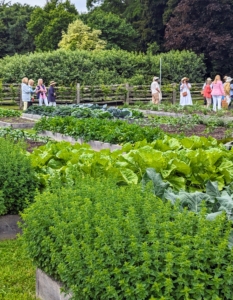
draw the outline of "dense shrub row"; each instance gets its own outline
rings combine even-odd
[[[5,82],[9,83],[20,82],[25,75],[36,80],[42,77],[47,85],[51,79],[55,80],[60,84],[68,85],[77,82],[88,85],[97,84],[110,84],[128,82],[134,84],[150,83],[153,75],[158,75],[159,71],[159,61],[161,56],[162,62],[163,81],[175,82],[179,82],[184,75],[189,77],[194,82],[200,82],[206,70],[203,60],[203,56],[198,56],[194,53],[189,51],[173,51],[156,56],[132,53],[121,50],[89,51],[72,51],[58,50],[53,52],[43,53],[38,53],[23,55],[8,56],[0,60],[0,76]]]
[[[139,186],[116,187],[114,179],[92,178],[83,178],[77,174],[72,174],[78,185],[70,185],[60,189],[57,180],[52,190],[36,196],[36,201],[27,209],[23,215],[24,240],[29,254],[37,266],[52,276],[62,281],[68,291],[72,291],[74,299],[164,299],[168,300],[179,299],[232,299],[233,269],[233,253],[228,244],[231,225],[223,214],[211,222],[205,219],[205,209],[198,215],[185,209],[181,214],[179,205],[173,206],[169,203],[164,203],[153,195],[148,189],[144,194]]]
[[[14,143],[8,139],[0,138],[0,203],[0,215],[5,214],[13,214],[17,213],[25,208],[29,203],[33,201],[36,188],[37,188],[37,181],[35,177],[34,171],[31,165],[30,159],[24,154],[26,154],[22,149],[22,145]]]

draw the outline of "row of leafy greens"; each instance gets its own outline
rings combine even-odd
[[[31,106],[27,109],[26,113],[35,114],[44,116],[48,116],[52,117],[57,116],[63,117],[68,116],[72,116],[78,118],[93,118],[108,119],[115,118],[120,119],[139,118],[143,118],[143,113],[139,112],[139,111],[126,108],[111,107],[107,107],[107,105],[103,105],[101,106],[97,104],[74,104],[70,105],[62,105],[54,107],[44,106]]]
[[[183,190],[190,192],[198,191],[203,192],[208,181],[217,182],[219,190],[233,182],[233,150],[228,151],[223,145],[218,145],[217,141],[212,138],[196,137],[174,138],[165,135],[162,139],[158,139],[151,143],[149,143],[145,140],[133,144],[129,143],[123,145],[121,150],[117,150],[112,152],[108,149],[104,149],[99,152],[92,150],[88,144],[78,144],[72,145],[68,142],[52,143],[48,143],[44,146],[37,148],[31,155],[32,162],[35,169],[41,182],[45,184],[49,177],[58,174],[65,179],[70,170],[74,169],[78,170],[84,174],[89,174],[95,177],[102,175],[107,176],[116,176],[119,184],[137,184],[142,180],[143,176],[148,168],[152,168],[161,175],[162,180],[176,191]]]

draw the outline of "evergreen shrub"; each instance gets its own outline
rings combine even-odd
[[[206,220],[205,209],[198,215],[192,212],[185,210],[181,212],[178,204],[173,206],[169,203],[165,203],[150,192],[151,186],[144,193],[140,186],[126,186],[117,187],[113,179],[105,179],[81,178],[76,176],[77,185],[63,188],[54,187],[53,191],[45,191],[42,195],[38,195],[35,202],[23,213],[23,238],[28,252],[36,265],[50,275],[64,283],[67,291],[71,291],[74,299],[162,299],[166,300],[183,299],[233,299],[232,285],[233,281],[233,252],[228,245],[228,241],[231,225],[223,214],[213,221]]]
[[[22,150],[22,145],[16,144],[8,139],[0,138],[0,203],[0,215],[7,214],[16,214],[20,211],[24,209],[29,203],[33,201],[36,188],[37,188],[37,183],[33,168],[32,168],[30,159],[25,155],[25,151]]]
[[[58,50],[51,52],[40,53],[40,52],[22,55],[7,56],[0,60],[0,78],[7,83],[14,83],[21,82],[23,77],[33,78],[37,82],[38,78],[43,78],[46,85],[52,80],[56,80],[57,84],[69,85],[76,82],[87,85],[102,84],[118,84],[126,82],[134,84],[150,84],[154,75],[158,75],[159,71],[160,58],[162,58],[162,68],[163,82],[180,82],[182,77],[188,76],[192,82],[200,82],[206,72],[206,68],[204,62],[204,58],[202,55],[198,56],[193,52],[184,50],[182,51],[172,51],[154,56],[150,54],[147,55],[112,49],[114,50],[105,50],[95,51],[79,50],[75,51],[67,50]]]

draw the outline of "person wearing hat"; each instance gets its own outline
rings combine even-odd
[[[212,98],[211,94],[212,90],[212,83],[211,85],[212,80],[211,78],[207,78],[204,88],[203,95],[205,97],[206,101],[207,108],[210,107]]]
[[[48,98],[49,106],[56,106],[56,97],[55,86],[56,82],[52,81],[51,80],[50,85],[48,89]]]
[[[184,106],[187,105],[192,105],[192,100],[190,91],[191,87],[191,85],[189,82],[188,84],[189,78],[185,77],[181,79],[180,90],[180,105]]]
[[[160,78],[155,76],[153,79],[153,82],[151,84],[152,102],[154,104],[159,104],[159,103],[161,96],[160,97],[161,92],[160,87],[158,83],[159,79]]]

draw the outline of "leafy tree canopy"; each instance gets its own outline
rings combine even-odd
[[[173,16],[170,20],[167,25],[165,37],[165,45],[167,50],[174,49],[187,49],[192,50],[197,53],[204,53],[209,65],[214,72],[228,73],[232,69],[233,65],[232,59],[233,59],[233,0],[222,0],[221,2],[218,0],[182,0],[174,11]]]
[[[18,3],[11,5],[10,2],[5,3],[5,1],[0,1],[0,57],[3,57],[7,55],[14,55],[15,53],[19,53],[23,54],[34,50],[34,43],[33,38],[26,28],[26,24],[30,19],[30,15],[35,8],[28,5],[22,5]]]
[[[127,23],[126,19],[123,18],[116,14],[109,12],[104,12],[101,8],[96,8],[88,14],[82,15],[82,19],[86,24],[92,28],[101,30],[100,38],[107,41],[106,49],[110,49],[113,48],[126,50],[131,51],[136,50],[136,42],[137,32],[130,23]]]
[[[62,35],[62,31],[67,30],[69,24],[73,22],[77,17],[78,13],[74,5],[68,0],[64,1],[60,0],[51,0],[42,8],[39,7],[34,10],[30,17],[30,21],[27,25],[29,32],[34,36],[35,40],[36,50],[46,51],[51,50],[57,49],[59,41],[61,40]]]
[[[65,49],[73,50],[80,49],[85,50],[89,50],[104,49],[106,44],[107,43],[99,38],[101,31],[99,30],[93,30],[88,26],[84,24],[81,20],[77,19],[77,20],[70,24],[68,27],[67,33],[63,32],[62,35],[62,39],[59,44],[59,47]]]

